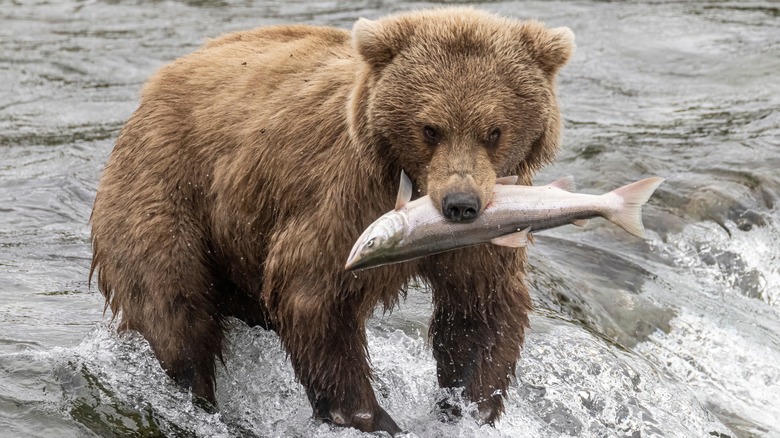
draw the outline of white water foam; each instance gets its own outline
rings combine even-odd
[[[754,227],[748,231],[741,230],[732,222],[726,222],[722,227],[713,222],[700,222],[688,226],[678,235],[670,236],[668,244],[660,246],[675,262],[679,268],[688,269],[694,281],[719,292],[737,292],[757,298],[774,307],[780,306],[780,226],[774,219],[770,219],[768,225],[761,227]]]
[[[663,364],[666,371],[685,383],[696,393],[703,404],[722,412],[726,417],[734,417],[737,424],[744,419],[759,426],[747,426],[745,431],[751,436],[779,436],[778,423],[780,416],[780,351],[752,337],[753,333],[747,333],[686,310],[671,322],[672,329],[668,335],[659,331],[652,335],[648,341],[637,346],[636,350],[656,363]]]
[[[669,333],[657,331],[645,342],[638,345],[635,350],[687,385],[697,396],[701,403],[713,411],[741,436],[780,437],[780,258],[780,231],[776,220],[770,219],[767,225],[742,231],[729,221],[722,227],[712,222],[702,222],[690,225],[658,246],[674,264],[674,270],[658,266],[659,282],[646,284],[643,293],[678,309],[677,317],[671,321]]]
[[[510,387],[505,415],[495,428],[479,425],[469,417],[451,424],[439,423],[432,408],[443,394],[436,384],[435,364],[425,339],[399,331],[369,332],[369,344],[376,376],[374,387],[381,404],[412,437],[506,437],[531,436],[543,438],[570,435],[586,437],[623,436],[704,436],[710,433],[728,433],[727,429],[699,405],[693,394],[656,370],[640,357],[607,342],[571,323],[535,315],[518,368],[518,381]],[[211,414],[194,405],[189,394],[177,387],[166,377],[145,341],[136,335],[116,335],[110,326],[100,326],[75,349],[56,349],[50,353],[41,353],[39,360],[54,360],[54,368],[64,369],[82,384],[67,384],[62,410],[73,413],[74,407],[92,403],[94,409],[102,409],[103,421],[133,420],[139,424],[153,420],[164,433],[214,437],[243,436],[355,437],[369,435],[316,422],[311,419],[311,409],[275,334],[236,322],[229,336],[230,348],[224,368],[219,367],[217,382],[220,413]],[[137,412],[150,418],[140,422],[127,412]],[[474,405],[463,405],[464,412],[474,411]]]

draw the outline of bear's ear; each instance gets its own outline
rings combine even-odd
[[[353,46],[367,63],[378,69],[388,64],[396,54],[400,48],[399,42],[383,24],[377,21],[360,18],[354,25],[352,30]]]
[[[575,38],[573,32],[567,27],[561,27],[549,29],[539,22],[526,22],[523,26],[522,36],[525,41],[526,47],[530,49],[531,56],[538,62],[540,66],[548,75],[553,76],[557,73],[559,69],[565,65],[573,54],[575,46]]]

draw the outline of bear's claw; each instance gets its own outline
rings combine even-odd
[[[386,431],[393,437],[402,432],[400,428],[383,408],[377,406],[377,412],[373,414],[367,411],[358,411],[351,415],[346,415],[340,410],[334,410],[330,411],[328,417],[324,418],[320,417],[320,419],[335,425],[345,427],[352,427],[365,432]]]

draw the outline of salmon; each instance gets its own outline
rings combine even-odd
[[[570,224],[582,226],[591,218],[602,217],[619,226],[632,235],[644,238],[644,228],[641,217],[641,208],[664,179],[657,176],[641,180],[601,195],[573,193],[573,178],[567,177],[545,186],[529,186],[515,185],[517,177],[505,177],[497,180],[492,201],[475,221],[468,223],[455,223],[447,221],[427,195],[411,202],[412,184],[403,171],[395,209],[383,215],[368,227],[354,244],[345,266],[348,271],[368,268],[405,261],[459,248],[480,244],[491,244],[508,247],[523,247],[527,245],[530,233]]]

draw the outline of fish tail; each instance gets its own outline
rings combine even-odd
[[[641,207],[645,204],[656,189],[664,180],[664,178],[658,177],[650,177],[616,189],[608,194],[615,195],[622,199],[622,205],[608,216],[608,219],[631,234],[644,239],[644,227],[642,221]]]

